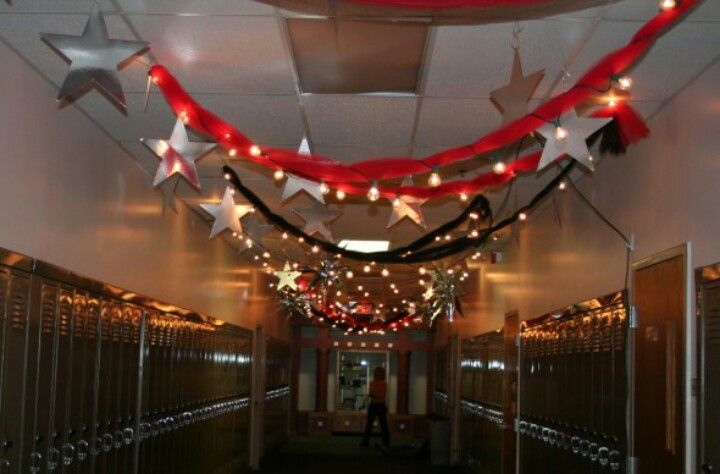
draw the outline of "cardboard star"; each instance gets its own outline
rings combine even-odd
[[[85,92],[90,87],[95,86],[125,114],[127,109],[125,96],[118,75],[118,66],[130,58],[147,49],[149,43],[142,41],[131,41],[110,39],[103,15],[98,1],[95,4],[81,36],[41,33],[41,39],[45,42],[70,64],[70,68],[59,91],[58,100],[62,101]]]
[[[240,218],[244,215],[249,212],[251,206],[247,205],[236,205],[234,199],[231,187],[226,187],[222,201],[218,204],[201,204],[200,206],[207,212],[212,215],[214,219],[209,238],[212,238],[227,229],[240,234],[242,233]]]
[[[257,244],[262,245],[262,240],[274,227],[271,225],[265,224],[259,219],[255,213],[251,213],[242,219],[242,226],[244,230],[244,234]]]
[[[303,208],[301,209],[293,208],[294,212],[305,221],[304,232],[310,235],[318,233],[330,242],[334,241],[331,231],[327,225],[342,215],[342,211],[329,209],[325,206],[319,203],[315,203],[312,208]]]
[[[200,181],[195,162],[200,159],[217,144],[206,142],[189,142],[187,131],[182,121],[178,119],[169,140],[151,139],[141,139],[141,142],[161,159],[153,183],[154,187],[176,174],[181,176],[197,190],[200,190]]]
[[[547,124],[539,128],[537,132],[544,137],[546,141],[537,169],[540,170],[560,157],[566,154],[586,167],[590,170],[594,171],[586,139],[613,119],[611,118],[579,118],[574,108],[560,119],[559,123],[567,132],[567,136],[563,139],[557,139],[556,134],[556,124]]]
[[[163,211],[168,208],[177,214],[178,212],[174,193],[177,187],[179,179],[179,176],[175,175],[161,184],[160,189],[162,193],[162,206]]]
[[[387,224],[388,229],[395,225],[404,218],[408,218],[424,229],[427,228],[420,206],[426,201],[426,199],[409,196],[398,196],[397,201],[390,201],[393,203],[391,216]],[[412,186],[413,184],[412,178],[408,176],[403,179],[401,186]]]
[[[295,281],[302,273],[298,271],[294,271],[288,262],[286,260],[283,271],[277,271],[273,273],[279,280],[277,284],[277,291],[285,287],[289,287],[291,290],[296,291],[298,287]]]
[[[491,92],[490,97],[503,116],[503,124],[505,124],[527,115],[528,111],[528,104],[537,87],[544,76],[544,69],[534,72],[528,76],[524,76],[519,52],[519,48],[515,48],[510,82],[506,85]]]
[[[283,189],[281,200],[283,203],[298,193],[303,191],[313,198],[321,203],[325,204],[324,196],[320,190],[318,183],[289,174],[287,174],[287,179]]]

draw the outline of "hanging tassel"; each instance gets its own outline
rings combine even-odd
[[[592,114],[593,117],[610,117],[614,119],[603,130],[600,148],[602,152],[607,151],[613,153],[624,153],[628,145],[635,143],[645,138],[649,135],[650,131],[644,121],[633,107],[626,102],[621,102],[612,106],[608,106],[601,109]]]

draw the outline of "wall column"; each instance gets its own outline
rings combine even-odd
[[[397,414],[408,414],[409,386],[410,356],[410,351],[398,351],[397,354],[398,367],[397,376]]]

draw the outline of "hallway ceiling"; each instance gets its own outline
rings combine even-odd
[[[339,74],[351,72],[352,90],[378,84],[378,77],[365,77],[357,64],[338,64],[342,56],[329,66],[312,60],[312,43],[293,44],[287,20],[304,16],[250,0],[101,0],[111,38],[149,41],[151,52],[127,66],[119,73],[129,102],[127,118],[96,92],[85,93],[75,104],[129,152],[148,173],[148,192],[156,192],[160,207],[161,193],[150,186],[159,160],[140,144],[140,138],[168,138],[175,120],[159,91],[151,91],[147,111],[143,111],[148,65],[154,60],[167,66],[200,103],[246,132],[257,144],[296,148],[306,134],[314,151],[348,162],[368,157],[408,154],[418,157],[470,141],[501,124],[501,117],[488,98],[490,91],[506,84],[510,73],[513,23],[455,26],[427,26],[427,19],[414,19],[422,25],[421,41],[415,34],[413,58],[397,57],[397,61],[420,66],[400,82],[414,84],[414,92],[371,94],[303,93],[301,84],[315,84],[321,89],[334,86],[322,77],[327,69]],[[561,90],[564,63],[573,81],[598,59],[625,42],[658,9],[658,0],[625,0],[619,2],[521,23],[520,45],[525,73],[544,68],[547,73],[535,94],[535,104]],[[713,0],[703,3],[690,17],[663,37],[632,73],[634,81],[632,104],[648,118],[720,55],[720,2]],[[56,87],[63,81],[68,65],[39,39],[40,32],[80,34],[95,0],[16,0],[12,5],[0,3],[0,36]],[[336,239],[389,239],[393,246],[419,237],[423,230],[406,220],[389,231],[385,230],[391,207],[350,200],[339,206],[345,213],[331,225]],[[225,184],[219,168],[226,157],[217,150],[198,163],[203,186],[201,195],[181,183],[177,193],[205,219],[210,217],[199,209],[199,203],[220,200]],[[298,196],[281,208],[281,184],[273,181],[268,170],[236,162],[245,183],[292,222],[302,223],[290,209],[310,203],[306,196]],[[338,35],[338,45],[351,59],[383,50],[379,39],[373,52],[356,23],[341,21],[331,23]],[[422,206],[430,229],[460,212],[461,204],[447,199]],[[543,173],[517,179],[508,206],[527,201],[550,176]],[[293,245],[284,250],[277,236],[268,239],[267,246],[294,259],[303,257]],[[476,162],[462,170],[469,176],[488,169],[486,163]],[[296,69],[293,50],[311,58]],[[496,206],[505,194],[491,192],[489,196]],[[236,238],[230,244],[243,247]]]

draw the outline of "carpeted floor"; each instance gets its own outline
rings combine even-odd
[[[393,443],[389,453],[385,454],[375,447],[363,448],[359,447],[360,437],[308,437],[301,436],[290,438],[285,444],[266,456],[261,465],[261,472],[265,474],[377,474],[385,473],[394,474],[451,474],[457,472],[451,468],[431,465],[418,446],[414,446],[410,443]]]

